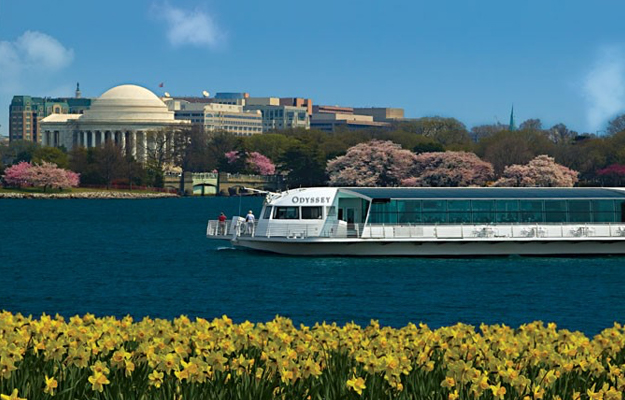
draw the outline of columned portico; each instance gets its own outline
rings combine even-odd
[[[164,132],[188,125],[188,121],[175,120],[174,115],[157,95],[146,89],[135,85],[120,85],[109,90],[93,101],[91,107],[82,114],[53,114],[41,120],[42,144],[50,146],[64,146],[70,149],[77,146],[91,148],[103,145],[108,140],[120,147],[125,155],[130,155],[140,162],[146,162],[149,150],[171,152],[173,136]]]

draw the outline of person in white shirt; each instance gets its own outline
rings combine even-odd
[[[247,233],[252,236],[254,235],[255,216],[254,215],[251,209],[248,213],[245,218],[245,219],[247,226],[247,228],[246,233]]]

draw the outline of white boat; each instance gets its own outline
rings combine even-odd
[[[279,193],[268,193],[258,220],[250,225],[241,217],[235,217],[228,223],[220,225],[218,221],[208,221],[207,238],[230,240],[234,246],[280,254],[306,256],[477,256],[500,255],[610,255],[625,254],[625,189],[617,188],[393,188],[320,187],[294,189]]]

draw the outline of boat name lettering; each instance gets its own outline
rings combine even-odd
[[[300,197],[296,196],[292,198],[292,202],[295,204],[329,204],[331,198],[329,197]]]

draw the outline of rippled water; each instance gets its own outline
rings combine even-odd
[[[262,199],[256,198],[185,198],[154,200],[0,200],[0,309],[33,314],[48,313],[145,316],[172,318],[181,314],[210,318],[226,314],[235,320],[266,321],[279,314],[307,324],[324,321],[368,323],[373,317],[383,324],[399,327],[411,322],[424,322],[434,327],[456,323],[503,323],[514,326],[534,320],[553,321],[561,327],[594,334],[618,321],[625,322],[625,257],[583,258],[482,258],[460,259],[295,257],[277,256],[232,249],[224,242],[209,241],[205,237],[206,220],[224,211],[229,217],[252,208],[258,216]]]

